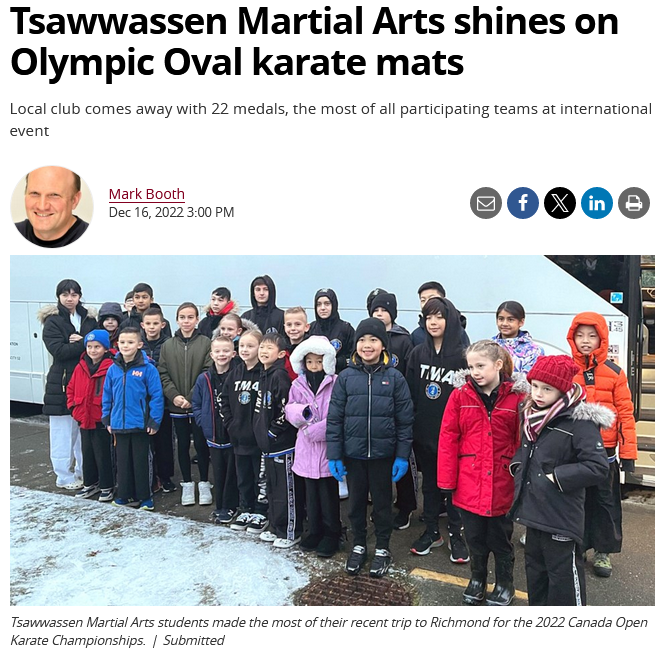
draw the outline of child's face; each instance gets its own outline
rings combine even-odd
[[[364,363],[369,364],[374,364],[378,362],[384,349],[384,346],[380,339],[375,336],[365,335],[360,338],[357,342],[357,353]]]
[[[131,298],[127,298],[124,303],[124,307],[125,311],[130,312],[134,305],[134,301],[132,296]]]
[[[467,355],[467,365],[473,379],[483,391],[489,394],[497,387],[500,381],[500,371],[503,367],[503,362],[500,358],[494,361],[485,354],[472,352]]]
[[[134,293],[133,300],[134,305],[137,311],[141,313],[148,309],[151,305],[154,299],[145,291]]]
[[[70,313],[74,312],[80,301],[81,295],[73,291],[70,291],[65,293],[60,294],[58,299],[61,305],[65,307]]]
[[[531,383],[531,396],[535,404],[540,408],[546,408],[552,405],[562,397],[562,392],[556,388],[542,381],[532,380]]]
[[[258,284],[254,286],[254,296],[256,301],[258,305],[263,306],[267,305],[269,298],[269,287],[265,284]]]
[[[310,326],[307,321],[307,320],[303,314],[294,313],[296,314],[286,314],[284,317],[284,324],[285,332],[289,339],[291,344],[298,344],[304,339],[305,333],[309,330]]]
[[[210,305],[212,310],[217,313],[223,310],[227,305],[229,301],[227,298],[221,297],[216,294],[212,294],[210,300]]]
[[[317,316],[321,319],[325,319],[329,318],[332,312],[332,303],[328,297],[321,297],[317,300],[316,307],[316,312]]]
[[[257,339],[251,335],[245,335],[240,339],[238,349],[239,357],[244,361],[247,366],[251,367],[256,363],[258,356],[258,351],[259,345]]]
[[[131,332],[127,333],[122,332],[119,337],[118,346],[120,352],[125,361],[129,362],[134,359],[134,358],[143,345],[142,340],[137,334]]]
[[[148,340],[158,340],[163,329],[165,328],[166,324],[162,317],[158,315],[143,316],[141,326],[145,332],[146,336]]]
[[[312,353],[308,353],[305,358],[305,365],[307,370],[311,372],[318,372],[323,371],[323,357],[324,356]]]
[[[222,336],[226,336],[234,340],[237,336],[241,334],[242,330],[236,323],[233,319],[224,319],[220,321],[219,330]]]
[[[97,363],[102,359],[106,351],[105,347],[100,343],[96,341],[91,341],[87,343],[86,348],[87,355],[89,356],[93,363]]]
[[[426,289],[419,294],[420,306],[423,307],[429,299],[433,297],[437,297],[441,298],[443,297],[437,290],[433,289]]]
[[[520,330],[524,325],[524,319],[519,319],[505,310],[501,310],[497,316],[497,326],[500,333],[503,338],[514,338],[518,335]]]
[[[265,368],[266,370],[273,365],[279,358],[283,358],[285,355],[285,351],[279,350],[278,346],[272,342],[263,342],[259,344],[258,358]]]
[[[215,339],[217,340],[212,341],[211,346],[210,355],[212,359],[217,366],[227,366],[236,354],[233,343],[230,341]]]
[[[426,317],[426,329],[433,339],[441,339],[444,335],[446,327],[446,319],[440,314],[432,314]]]
[[[600,346],[600,337],[594,325],[579,325],[575,331],[574,338],[575,345],[580,353],[587,355],[591,354],[594,351]]]
[[[117,330],[119,326],[119,322],[113,317],[108,317],[103,320],[102,326],[106,331],[112,334]]]
[[[182,308],[177,315],[177,323],[184,336],[188,337],[192,334],[196,327],[199,319],[195,309],[191,307]]]
[[[391,326],[392,322],[391,317],[389,313],[385,308],[381,307],[377,307],[373,312],[372,316],[380,320],[384,323],[387,328]]]

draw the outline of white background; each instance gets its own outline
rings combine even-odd
[[[566,14],[564,35],[453,35],[451,16],[470,10],[472,2],[390,2],[393,13],[420,10],[445,14],[446,33],[439,35],[370,35],[379,3],[365,3],[363,36],[237,36],[236,2],[15,3],[42,13],[116,12],[207,13],[223,12],[228,19],[228,35],[128,36],[18,36],[6,2],[2,13],[2,174],[6,216],[2,225],[3,265],[8,270],[8,252],[15,254],[288,254],[511,254],[653,254],[658,247],[659,153],[659,4],[637,0],[626,2],[505,2],[504,12]],[[8,211],[12,188],[27,171],[45,165],[68,166],[84,177],[93,194],[95,212],[90,230],[69,248],[48,253],[37,250],[16,232]],[[452,117],[293,117],[292,104],[310,104],[520,104],[653,104],[653,116]],[[639,186],[648,192],[653,208],[640,220],[628,220],[615,209],[604,220],[594,222],[577,209],[565,222],[551,219],[542,208],[528,221],[515,220],[504,207],[508,192],[523,185],[543,196],[556,185],[570,188],[578,199],[591,186],[608,188],[615,201],[626,187]],[[50,54],[121,54],[133,45],[137,54],[154,54],[154,76],[116,77],[111,87],[100,77],[68,76],[51,85],[43,75],[20,76],[11,72],[11,54],[20,47],[47,47]],[[43,104],[171,105],[192,103],[285,104],[289,117],[182,116],[160,117],[11,116],[10,105]],[[120,220],[107,218],[109,189],[147,188],[184,190],[188,206],[234,206],[235,219]],[[251,48],[274,54],[361,54],[368,60],[367,73],[360,77],[252,77]],[[237,44],[245,51],[243,76],[170,76],[162,69],[162,55],[175,46],[200,55],[230,53]],[[464,55],[462,76],[376,77],[374,61],[377,54],[433,54]],[[615,13],[619,19],[619,35],[579,36],[572,26],[577,13]],[[491,221],[478,220],[469,209],[470,194],[483,185],[499,190],[505,203],[501,213]],[[9,137],[9,127],[49,126],[49,138]],[[304,12],[324,6],[311,1],[274,3],[270,11]],[[332,12],[353,10],[354,4],[333,2]],[[172,272],[199,276],[198,268],[172,268]],[[333,644],[351,638],[333,633]],[[497,2],[480,6],[494,14]],[[359,639],[384,637],[367,631]]]

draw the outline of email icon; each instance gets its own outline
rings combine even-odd
[[[476,207],[477,211],[484,211],[488,212],[492,211],[496,211],[496,200],[494,196],[476,196]]]

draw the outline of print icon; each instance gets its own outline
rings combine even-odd
[[[534,215],[537,211],[539,206],[539,200],[537,194],[531,189],[524,187],[519,187],[511,192],[507,200],[507,205],[511,214],[517,218],[522,219],[527,219]]]
[[[554,218],[559,219],[563,219],[569,217],[574,211],[576,207],[576,199],[574,195],[569,189],[562,187],[556,187],[548,192],[544,200],[544,206],[547,213]]]
[[[473,213],[480,218],[484,219],[488,219],[492,218],[498,214],[502,207],[502,201],[501,197],[497,191],[489,187],[482,187],[473,193],[470,200],[470,207]]]
[[[643,189],[636,187],[630,187],[622,192],[618,199],[618,207],[622,214],[628,218],[633,219],[638,219],[645,215],[650,210],[650,199],[648,195]]]

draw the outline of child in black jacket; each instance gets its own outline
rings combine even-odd
[[[357,575],[366,559],[367,524],[366,520],[368,493],[372,496],[376,541],[376,551],[370,570],[370,576],[379,577],[385,575],[392,561],[389,543],[393,527],[392,510],[392,483],[401,479],[408,470],[412,441],[413,408],[407,383],[402,374],[390,366],[390,359],[386,351],[387,335],[384,323],[375,318],[368,318],[360,323],[356,331],[357,346],[349,367],[340,374],[333,389],[327,420],[327,454],[331,473],[338,480],[347,475],[349,491],[349,517],[353,533],[354,547],[346,562],[345,570],[351,575]]]
[[[526,377],[531,384],[531,398],[525,403],[523,413],[522,445],[511,464],[511,472],[515,477],[515,498],[510,517],[527,527],[527,535],[525,557],[529,605],[566,606],[586,605],[584,565],[581,549],[584,531],[585,488],[603,481],[610,470],[599,427],[610,427],[614,413],[599,404],[587,404],[585,389],[573,381],[576,369],[573,359],[566,356],[540,356]]]
[[[267,497],[269,505],[269,520],[272,530],[264,530],[260,535],[261,540],[273,543],[275,548],[289,549],[300,542],[303,525],[305,496],[303,479],[292,471],[297,430],[286,418],[285,409],[292,381],[285,367],[287,341],[283,336],[274,333],[265,335],[259,347],[258,357],[262,366],[253,422],[255,437],[264,459],[267,479]]]

